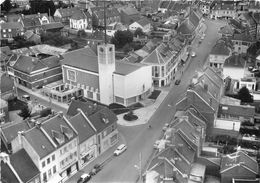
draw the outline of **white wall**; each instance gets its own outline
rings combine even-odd
[[[239,131],[241,123],[242,122],[232,119],[217,119],[216,118],[214,127],[216,128],[228,130],[232,130]]]
[[[223,68],[223,72],[224,78],[225,78],[229,76],[233,79],[239,80],[244,77],[244,68],[237,68],[225,67]]]
[[[126,77],[122,75],[117,74],[113,74],[114,80],[114,95],[117,96],[121,97],[125,96],[125,81]]]

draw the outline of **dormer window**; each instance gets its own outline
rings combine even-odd
[[[60,133],[54,130],[52,130],[52,135],[55,140],[59,143],[59,145],[63,144],[65,141],[64,135],[63,135]]]
[[[109,121],[105,114],[104,113],[100,113],[100,115],[102,122],[106,124],[110,122]]]
[[[73,136],[73,134],[72,130],[67,127],[61,125],[61,130],[64,135],[70,140]]]

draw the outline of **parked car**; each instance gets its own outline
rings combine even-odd
[[[175,81],[175,85],[179,85],[181,81],[181,80],[178,79]]]
[[[124,144],[121,144],[121,146],[120,144],[114,152],[114,155],[117,156],[124,152],[127,148],[128,147]]]
[[[77,183],[84,183],[88,182],[91,178],[91,175],[86,173],[84,173],[84,175],[83,173],[79,179],[78,179]]]
[[[90,173],[91,176],[95,175],[100,171],[101,171],[102,168],[100,164],[98,164],[94,165],[94,166]]]
[[[192,57],[195,57],[196,55],[195,51],[194,53],[193,51],[191,54]]]

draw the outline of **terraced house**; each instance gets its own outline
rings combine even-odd
[[[72,15],[69,20],[70,20],[70,28],[78,30],[87,29],[92,29],[92,17],[89,13],[88,11],[79,10],[75,10],[75,11]]]
[[[60,58],[56,56],[51,56],[44,59],[40,59],[35,57],[14,54],[10,59],[8,64],[7,65],[8,74],[13,77],[14,77],[15,81],[20,84],[31,89],[34,88],[38,88],[43,86],[49,83],[63,79],[62,78],[62,72],[60,62]]]

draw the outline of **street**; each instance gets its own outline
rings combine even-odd
[[[218,30],[224,23],[220,21],[204,20],[208,28],[207,29],[205,38],[202,43],[198,45],[197,40],[194,41],[192,50],[196,52],[196,56],[191,58],[190,62],[181,79],[181,83],[177,86],[173,84],[171,85],[171,89],[168,95],[164,100],[152,117],[148,123],[153,126],[149,129],[147,124],[133,127],[118,126],[119,131],[125,140],[128,148],[124,153],[119,156],[114,158],[107,164],[104,167],[99,173],[92,178],[90,182],[136,182],[139,174],[140,160],[140,152],[142,157],[141,161],[142,169],[149,159],[153,149],[153,144],[160,136],[162,132],[162,128],[164,124],[169,122],[173,117],[175,113],[175,105],[178,100],[184,95],[189,83],[195,72],[201,70],[201,68],[205,63],[209,53],[211,49],[214,45],[216,41],[220,36],[217,32]],[[88,173],[88,165],[86,168],[72,177],[68,182],[71,183],[75,183],[78,179],[82,173],[82,171]],[[105,153],[113,153],[113,150],[108,150],[110,151]]]

